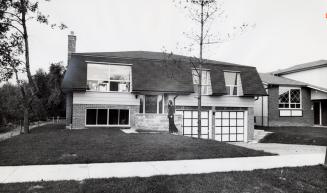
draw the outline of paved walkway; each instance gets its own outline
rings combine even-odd
[[[162,161],[132,162],[112,163],[77,164],[59,165],[14,166],[6,166],[0,167],[0,183],[9,183],[20,182],[37,181],[80,180],[92,178],[105,178],[116,177],[120,178],[127,177],[147,177],[157,175],[197,174],[202,173],[238,171],[250,171],[256,169],[267,169],[283,167],[291,167],[316,165],[324,163],[325,155],[325,147],[309,146],[294,146],[294,149],[303,148],[309,150],[300,152],[291,150],[293,145],[271,144],[248,144],[255,149],[264,149],[274,153],[282,153],[278,156],[251,157],[214,159],[190,160]],[[289,154],[285,151],[280,149],[284,148],[289,149]],[[245,144],[237,144],[239,145],[246,146]],[[272,147],[276,147],[274,150]]]
[[[0,141],[2,141],[10,138],[21,134],[21,129],[19,125],[18,127],[17,127],[14,129],[10,131],[5,133],[1,133],[0,136]],[[34,128],[42,126],[48,124],[53,123],[51,122],[43,122],[39,124],[30,125],[30,130],[34,129]]]

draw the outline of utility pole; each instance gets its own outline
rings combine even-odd
[[[201,5],[201,18],[200,22],[201,26],[200,36],[200,40],[199,47],[200,45],[199,62],[199,69],[197,69],[198,71],[199,82],[198,87],[198,138],[201,138],[201,111],[202,103],[201,105],[202,95],[202,72],[203,54],[203,33],[204,21],[203,12],[205,0],[201,0],[200,7]]]

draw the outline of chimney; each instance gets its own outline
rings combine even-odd
[[[72,30],[68,36],[68,64],[67,62],[68,66],[70,64],[71,54],[76,52],[76,36],[75,36],[73,31]]]

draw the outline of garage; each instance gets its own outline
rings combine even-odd
[[[245,141],[245,124],[246,126],[245,117],[245,111],[217,111],[214,113],[211,111],[202,111],[201,114],[201,138],[206,139],[214,139],[218,141],[229,142],[241,142]],[[183,115],[182,127],[184,136],[194,137],[198,138],[198,127],[197,129],[198,123],[198,112],[195,110],[180,110],[175,113]],[[214,120],[212,117],[213,113],[214,115]],[[214,123],[211,122],[214,121]]]
[[[240,141],[238,142],[244,141],[245,137],[244,138],[245,130],[245,115],[244,111],[218,111],[216,112],[215,113],[215,132],[214,130],[215,136],[215,140],[220,141],[228,142],[233,142]]]
[[[175,113],[180,114],[183,116],[182,129],[183,127],[183,135],[185,136],[194,137],[198,137],[198,111],[194,110],[180,110]],[[201,114],[201,138],[206,139],[210,139],[211,137],[210,124],[211,126],[209,119],[210,121],[209,111],[202,111]]]

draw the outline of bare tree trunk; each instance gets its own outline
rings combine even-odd
[[[26,108],[24,104],[24,123],[23,121],[24,129],[24,133],[27,134],[30,132],[29,127],[29,109],[28,105]]]
[[[202,73],[203,51],[203,30],[204,24],[203,15],[204,1],[202,0],[201,3],[201,26],[200,43],[200,49],[199,66],[198,73],[199,77],[198,94],[198,138],[201,138],[201,112],[202,106],[201,102],[202,96]]]
[[[25,56],[25,69],[26,71],[29,84],[31,86],[32,90],[32,97],[35,93],[36,95],[39,91],[39,90],[35,83],[31,74],[30,68],[29,51],[29,46],[28,33],[26,23],[26,10],[23,10],[21,16],[23,31],[24,44],[25,50],[24,54]],[[25,4],[25,0],[21,0],[21,4],[23,5]]]

